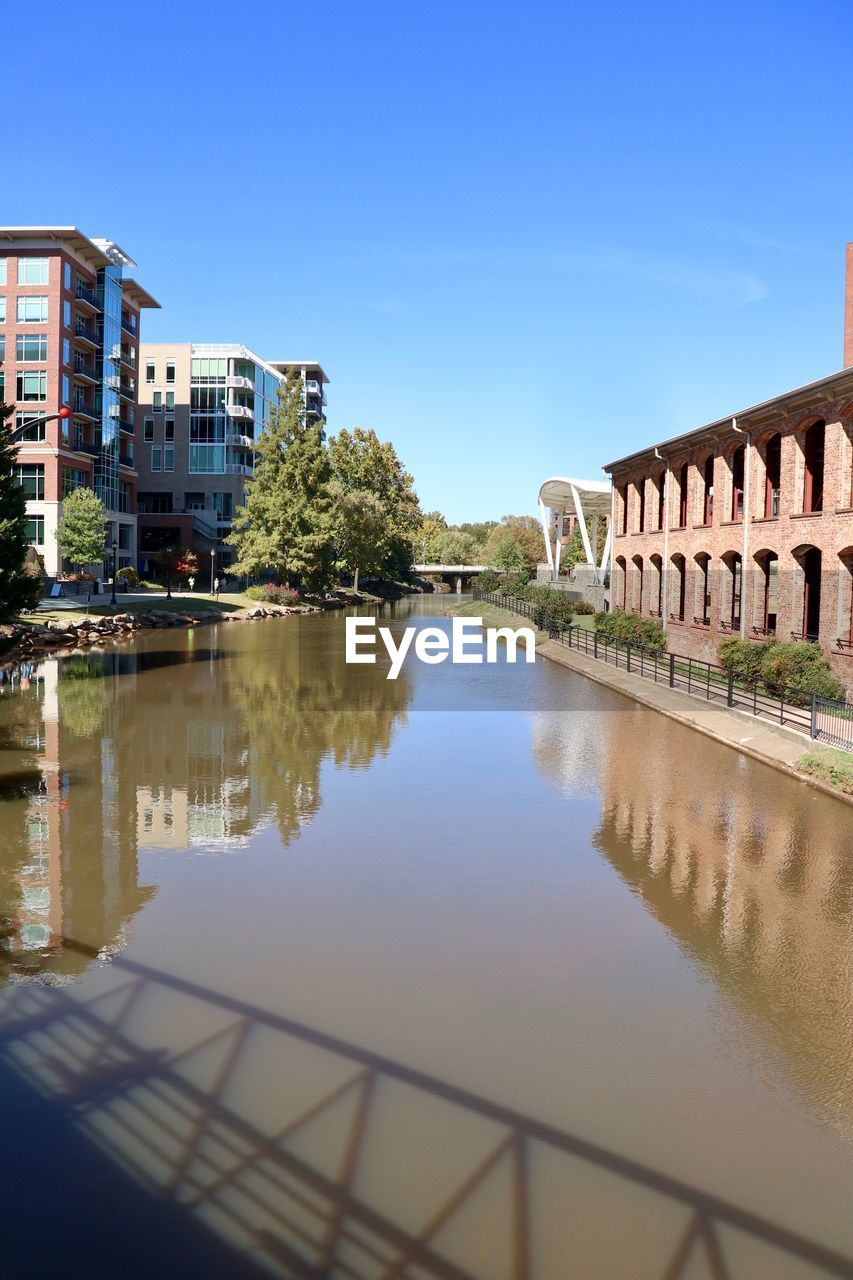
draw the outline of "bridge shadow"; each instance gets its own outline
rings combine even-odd
[[[670,1175],[319,1030],[163,971],[118,956],[94,976],[95,994],[75,995],[74,987],[33,982],[10,984],[0,996],[0,1055],[5,1073],[18,1073],[4,1099],[12,1103],[5,1138],[8,1151],[26,1150],[27,1198],[14,1159],[6,1159],[4,1258],[14,1277],[55,1273],[31,1262],[46,1246],[35,1238],[43,1221],[68,1256],[86,1257],[86,1275],[249,1277],[257,1272],[316,1280],[351,1277],[355,1280],[566,1280],[696,1280],[781,1280],[817,1276],[853,1277],[852,1260],[783,1226]],[[106,1173],[106,1157],[133,1178],[133,1185]],[[66,938],[63,945],[94,957],[92,950]],[[137,1248],[148,1272],[127,1257]]]

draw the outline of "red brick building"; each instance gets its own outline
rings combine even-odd
[[[18,476],[26,492],[31,542],[43,557],[48,574],[54,575],[62,566],[55,535],[63,498],[79,485],[91,488],[101,497],[107,512],[107,543],[117,542],[117,565],[136,564],[137,473],[135,456],[138,404],[137,374],[141,308],[159,306],[127,272],[136,265],[113,241],[89,238],[73,227],[0,227],[0,401],[14,405],[13,428],[18,428]],[[58,421],[55,417],[62,406],[71,408],[72,417]],[[91,566],[98,572],[110,572],[110,554],[102,566]]]
[[[609,464],[605,469],[614,480],[611,606],[661,618],[671,650],[715,661],[720,643],[731,634],[757,641],[769,635],[815,640],[825,652],[834,671],[848,689],[853,688],[853,367]],[[853,296],[849,287],[845,334],[853,334]],[[853,361],[853,348],[846,345],[845,356]]]

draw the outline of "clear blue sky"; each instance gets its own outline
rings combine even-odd
[[[133,5],[47,0],[8,41],[2,222],[69,223],[116,240],[139,262],[139,279],[163,304],[142,330],[150,340],[243,341],[268,358],[318,357],[329,373],[329,427],[371,426],[394,443],[416,479],[422,503],[456,521],[534,510],[540,480],[553,472],[595,477],[604,461],[836,370],[841,362],[843,244],[853,237],[849,67],[853,44],[853,10],[843,1],[690,4],[445,2],[279,3],[271,0]]]

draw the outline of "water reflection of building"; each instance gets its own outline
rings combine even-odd
[[[819,1102],[833,1115],[849,1104],[848,1081],[853,1042],[849,1015],[851,863],[852,843],[848,808],[726,749],[704,743],[690,730],[658,717],[654,735],[649,735],[647,715],[620,716],[619,751],[608,753],[602,780],[602,816],[595,843],[646,905],[733,999],[747,1006],[758,1033],[771,1032],[803,1085],[819,1092]]]
[[[404,715],[410,692],[406,678],[387,682],[381,669],[366,668],[358,681],[330,654],[328,629],[318,647],[317,632],[301,624],[288,633],[288,645],[264,647],[257,628],[234,629],[234,644],[221,651],[208,646],[213,633],[159,633],[140,645],[42,661],[33,679],[21,681],[0,698],[0,739],[7,747],[0,758],[0,934],[6,968],[72,973],[87,962],[63,952],[62,938],[72,938],[97,951],[121,947],[126,925],[155,890],[138,885],[138,850],[218,850],[243,848],[261,828],[274,824],[284,845],[294,839],[320,808],[320,776],[324,761],[359,769],[389,748],[395,723]]]
[[[56,976],[71,976],[88,965],[78,953],[65,951],[62,939],[74,937],[103,952],[121,945],[126,925],[154,891],[139,884],[135,840],[119,790],[115,734],[120,723],[115,692],[106,681],[70,681],[67,688],[59,683],[60,662],[49,658],[3,700],[0,733],[7,763],[0,781],[0,943],[0,977],[4,968],[22,974],[47,970]],[[101,736],[90,736],[86,730],[97,725]]]

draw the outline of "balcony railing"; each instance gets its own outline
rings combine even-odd
[[[75,292],[75,298],[79,301],[90,306],[97,311],[101,310],[96,292],[88,286],[78,283]]]
[[[118,388],[120,396],[134,403],[136,402],[136,393],[135,384],[129,382],[123,381]]]
[[[90,343],[96,346],[100,345],[97,330],[85,324],[84,320],[78,319],[75,321],[74,332],[76,338]]]
[[[247,435],[230,432],[225,435],[226,445],[251,449],[255,448],[255,440]]]
[[[81,354],[77,353],[74,359],[74,376],[86,378],[92,381],[97,381],[98,377],[98,371],[94,363],[86,360]]]
[[[86,416],[95,420],[99,420],[101,416],[100,410],[96,408],[93,404],[82,399],[75,398],[73,406],[73,412],[75,415]]]
[[[225,470],[225,474],[251,477],[254,473],[253,467],[242,464],[235,464],[226,464]]]
[[[101,452],[100,448],[90,442],[80,439],[75,439],[73,446],[74,452],[83,453],[91,457],[99,457]]]
[[[246,419],[253,419],[253,410],[245,406],[236,404],[226,403],[225,408],[226,413],[233,418]]]
[[[121,320],[121,328],[135,338],[138,336],[137,328],[131,325],[129,321],[123,316]]]
[[[231,375],[226,377],[226,388],[233,389],[253,391],[255,386],[250,378],[240,375]]]
[[[119,457],[119,464],[132,470],[135,466],[132,454],[129,454],[124,452],[120,452]]]

